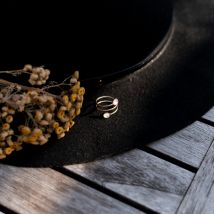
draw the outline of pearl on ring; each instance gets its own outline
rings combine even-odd
[[[116,97],[113,101],[113,105],[117,106],[119,102],[119,101]]]
[[[107,119],[110,117],[110,113],[106,112],[108,113],[104,113],[103,116],[106,120]]]

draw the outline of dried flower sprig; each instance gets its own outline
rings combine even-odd
[[[1,125],[0,130],[0,159],[2,159],[13,152],[21,150],[24,144],[42,145],[48,142],[51,136],[56,135],[58,139],[63,138],[67,132],[71,129],[74,124],[74,118],[80,114],[85,92],[84,88],[80,86],[79,77],[79,73],[77,70],[73,75],[67,78],[62,83],[56,83],[39,87],[27,86],[15,83],[2,79],[0,79],[0,121]],[[33,67],[30,65],[26,65],[23,69],[12,71],[2,71],[0,74],[5,73],[14,75],[29,74],[29,84],[40,86],[46,83],[50,75],[50,71],[41,67]],[[62,91],[58,94],[54,94],[49,91],[54,87],[59,87]]]

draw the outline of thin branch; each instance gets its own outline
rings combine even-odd
[[[2,79],[0,79],[0,84],[7,86],[11,86],[14,85],[14,88],[17,86],[21,87],[22,90],[34,90],[40,93],[45,93],[43,94],[49,95],[56,98],[57,99],[58,99],[60,98],[56,95],[43,90],[43,89],[32,87],[25,86],[17,83],[12,82]]]

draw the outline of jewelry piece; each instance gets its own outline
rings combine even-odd
[[[110,118],[111,115],[115,114],[118,110],[118,106],[119,102],[118,99],[111,96],[101,96],[96,99],[96,106],[97,110],[103,113],[103,116],[105,119]]]

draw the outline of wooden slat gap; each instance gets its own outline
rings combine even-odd
[[[214,127],[214,122],[210,120],[204,118],[200,118],[200,119],[197,120],[201,122],[202,122],[213,127]]]
[[[166,154],[162,153],[161,152],[149,147],[145,146],[142,146],[137,148],[148,153],[157,157],[173,164],[177,166],[192,172],[195,173],[196,173],[198,169],[197,168],[186,163],[176,159]]]
[[[121,202],[133,207],[141,211],[145,212],[149,214],[158,214],[158,213],[150,209],[149,208],[138,203],[123,196],[100,185],[99,184],[87,179],[87,178],[81,176],[63,167],[55,167],[51,168],[59,172],[76,180],[86,185],[111,197],[120,201]]]

